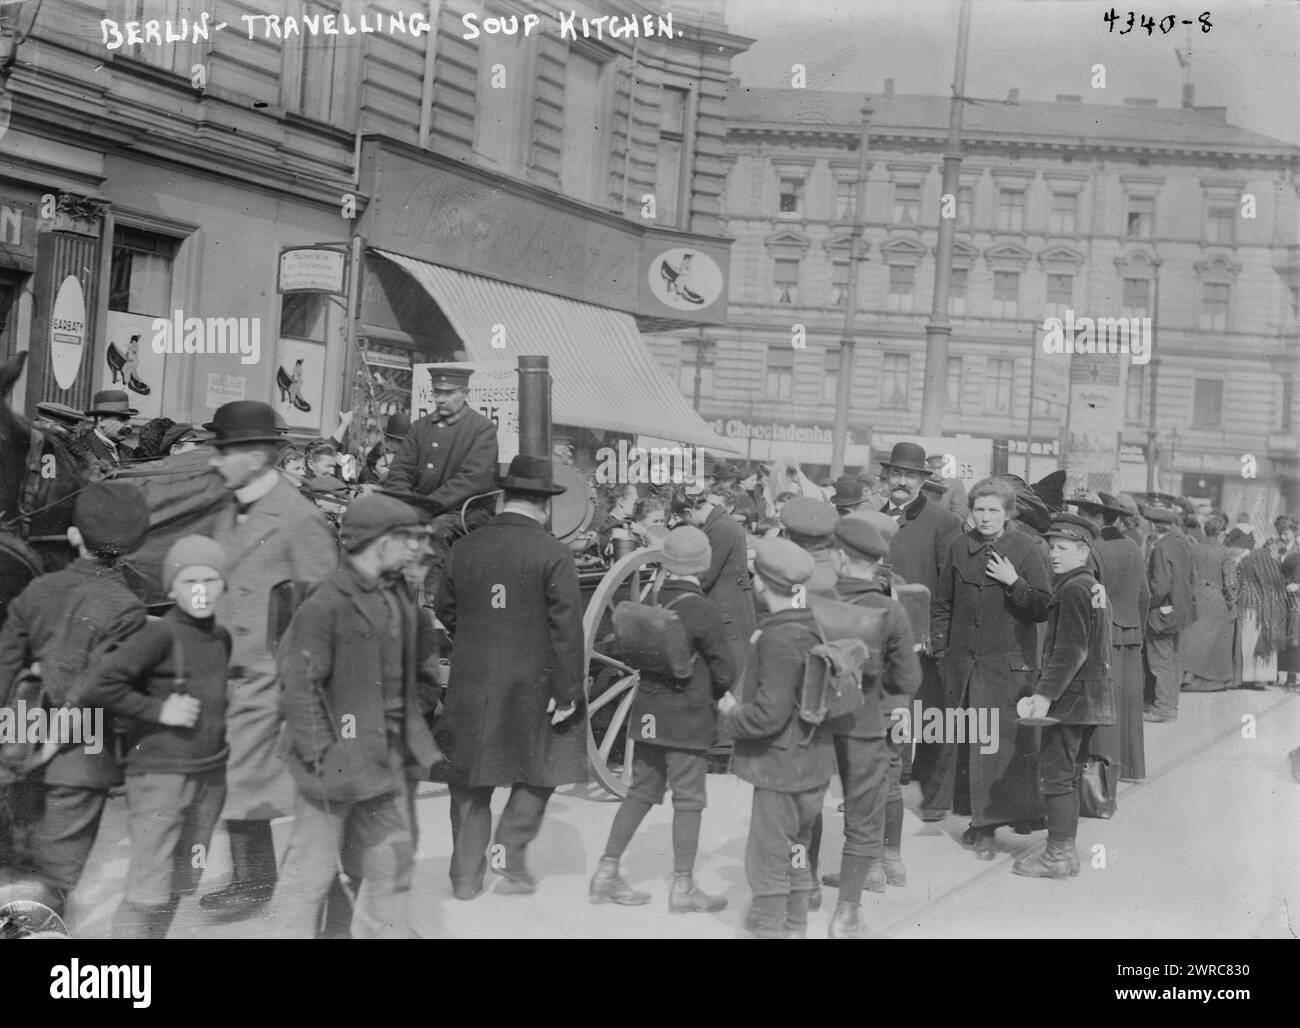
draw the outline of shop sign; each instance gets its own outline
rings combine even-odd
[[[282,294],[293,293],[319,293],[341,295],[346,294],[346,254],[344,250],[321,247],[296,247],[281,250],[279,260],[278,292]]]
[[[74,275],[68,275],[62,282],[56,295],[51,318],[50,341],[51,363],[55,380],[61,390],[69,390],[75,381],[81,366],[86,336],[86,316],[84,295],[80,281]]]

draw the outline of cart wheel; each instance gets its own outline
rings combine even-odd
[[[630,786],[634,742],[625,736],[628,717],[639,680],[636,670],[607,654],[613,643],[612,612],[623,601],[645,602],[654,588],[662,555],[660,550],[642,549],[627,555],[616,562],[600,581],[587,604],[583,620],[587,662],[588,760],[595,777],[603,788],[618,797],[626,796]]]

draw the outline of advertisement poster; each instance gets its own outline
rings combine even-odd
[[[498,426],[498,461],[505,465],[519,453],[519,411],[518,374],[516,364],[510,361],[486,362],[455,362],[454,367],[472,370],[473,374],[469,381],[468,404]],[[413,375],[411,414],[413,422],[433,412],[431,369],[441,366],[437,364],[415,364],[412,368]]]
[[[110,310],[107,314],[105,357],[102,388],[125,390],[128,394],[131,406],[139,411],[138,419],[147,420],[163,416],[161,397],[166,355],[155,353],[152,346],[154,316]]]
[[[1070,400],[1065,467],[1068,475],[1067,491],[1075,489],[1112,492],[1119,469],[1119,443],[1123,422],[1123,393],[1120,361],[1114,357],[1079,353],[1072,361],[1070,377]]]
[[[277,355],[275,408],[291,428],[307,431],[321,431],[321,409],[324,399],[324,367],[326,355],[326,344],[302,339],[280,338],[277,349]]]

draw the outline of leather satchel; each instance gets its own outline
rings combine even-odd
[[[1115,816],[1117,806],[1118,767],[1106,757],[1090,755],[1079,781],[1079,813],[1081,817],[1109,819]]]

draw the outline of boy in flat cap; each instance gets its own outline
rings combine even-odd
[[[98,657],[144,627],[146,608],[127,587],[119,560],[139,547],[148,532],[149,512],[143,495],[135,486],[119,482],[101,482],[90,485],[76,498],[68,540],[80,556],[65,569],[36,578],[11,604],[0,637],[0,696],[6,706],[21,669],[38,663],[50,709],[87,706],[91,670]],[[122,771],[110,747],[102,737],[60,750],[29,785],[38,809],[28,842],[27,867],[52,891],[47,905],[61,912],[66,895],[76,887],[95,839],[109,789],[122,783]]]
[[[887,610],[881,681],[863,682],[866,701],[854,717],[831,722],[837,761],[845,796],[845,838],[841,874],[826,883],[839,886],[839,898],[830,928],[830,938],[864,938],[867,931],[860,918],[860,900],[863,887],[882,893],[887,885],[906,885],[906,872],[901,857],[903,803],[900,785],[902,742],[890,713],[899,702],[905,703],[921,684],[921,671],[909,619],[901,604],[887,595],[877,576],[879,564],[889,553],[888,545],[873,523],[857,518],[842,518],[835,527],[834,539],[844,558],[844,569],[836,585],[841,599],[855,605]],[[896,703],[887,704],[886,692]]]
[[[811,611],[806,606],[806,584],[814,573],[813,557],[789,540],[765,539],[756,543],[754,591],[769,613],[761,620],[754,659],[747,668],[739,704],[728,693],[720,704],[730,736],[735,740],[733,761],[736,774],[755,786],[744,868],[754,897],[746,925],[761,938],[803,937],[806,930],[809,898],[814,886],[809,863],[810,836],[834,768],[834,750],[827,725],[803,725],[798,716],[799,691],[802,686],[805,655],[820,642]]]
[[[433,519],[427,587],[432,591],[441,579],[451,545],[459,537],[487,523],[491,516],[491,501],[468,511],[462,525],[461,510],[467,499],[493,491],[498,467],[497,425],[467,405],[470,369],[448,366],[431,369],[434,411],[416,421],[405,435],[393,459],[385,485],[391,491],[417,493],[436,503],[442,512]]]
[[[294,824],[275,898],[280,937],[314,938],[323,906],[340,866],[358,870],[367,883],[367,934],[377,937],[410,938],[407,906],[414,863],[414,834],[408,777],[424,778],[442,758],[424,720],[421,686],[432,692],[436,645],[432,626],[417,613],[409,591],[394,581],[427,531],[422,512],[391,497],[374,494],[355,499],[343,517],[340,536],[346,554],[343,566],[325,579],[300,606],[276,652],[283,688],[280,707],[286,724],[281,750],[297,786]]]
[[[1054,515],[1046,537],[1055,578],[1044,643],[1042,668],[1032,696],[1021,698],[1016,707],[1021,717],[1038,719],[1049,716],[1059,721],[1042,729],[1039,753],[1039,790],[1046,812],[1048,835],[1045,851],[1016,860],[1013,870],[1017,875],[1060,879],[1079,874],[1080,863],[1075,846],[1079,813],[1078,784],[1096,725],[1114,723],[1115,701],[1110,665],[1111,614],[1104,603],[1093,600],[1098,582],[1089,566],[1089,554],[1099,532],[1087,518],[1068,513]]]
[[[796,497],[784,505],[780,517],[785,529],[785,537],[812,555],[815,571],[806,586],[807,593],[832,598],[836,596],[835,583],[841,569],[840,555],[834,544],[833,534],[838,517],[836,509],[830,503],[805,497]]]
[[[131,720],[126,759],[126,786],[130,856],[125,893],[112,925],[114,938],[164,939],[182,896],[195,891],[202,871],[191,866],[195,847],[207,849],[225,799],[227,670],[231,649],[231,635],[215,621],[216,604],[224,590],[227,560],[224,550],[210,538],[191,534],[172,544],[163,561],[162,583],[175,606],[162,618],[148,623],[96,666],[91,701]]]

